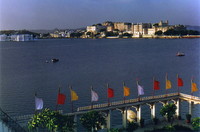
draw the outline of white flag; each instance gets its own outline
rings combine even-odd
[[[95,91],[91,90],[91,101],[98,101],[98,95]]]
[[[43,102],[42,98],[37,98],[35,95],[35,109],[37,110],[41,110],[43,107]]]
[[[138,95],[144,95],[144,91],[143,87],[138,84]]]

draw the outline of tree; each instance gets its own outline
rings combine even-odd
[[[155,35],[162,35],[164,33],[160,30],[156,32],[155,31]]]
[[[106,124],[106,121],[104,115],[102,113],[95,111],[92,111],[88,112],[82,115],[80,119],[81,124],[89,131],[95,131],[101,128],[101,126]]]
[[[160,111],[160,113],[162,116],[166,116],[168,120],[168,122],[171,122],[171,126],[173,122],[173,118],[175,114],[177,108],[175,104],[171,103],[169,104],[167,104],[162,107]]]
[[[131,37],[132,35],[133,34],[125,33],[124,32],[123,36]]]
[[[173,29],[170,29],[165,32],[164,31],[164,35],[177,35],[177,31]]]
[[[75,127],[74,123],[73,118],[72,116],[62,115],[57,111],[52,111],[48,109],[44,109],[42,112],[38,113],[36,113],[28,123],[28,127],[30,130],[34,130],[38,128],[47,129],[50,131],[60,131],[64,132],[69,131],[73,131],[74,127]]]

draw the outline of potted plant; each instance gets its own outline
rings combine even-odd
[[[154,120],[153,121],[156,126],[158,122],[158,118],[156,117],[152,119]]]
[[[191,122],[191,114],[186,114],[186,120],[187,118],[186,122],[189,123]]]

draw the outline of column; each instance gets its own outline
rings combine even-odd
[[[154,119],[156,117],[155,110],[156,110],[155,103],[152,103],[150,107],[151,111],[151,119]]]
[[[123,128],[126,128],[127,126],[127,108],[126,106],[122,112],[122,118]]]
[[[74,119],[75,125],[74,132],[77,132],[77,125],[78,127],[77,120],[77,114],[74,115]]]
[[[137,122],[140,123],[141,117],[141,105],[138,105],[136,111],[137,109]]]
[[[107,129],[110,130],[111,126],[111,110],[109,110],[107,114],[106,120],[107,122]]]
[[[193,111],[194,102],[190,101],[189,102],[189,115],[190,113],[192,117]]]
[[[180,112],[180,99],[177,99],[176,103],[175,104],[177,108],[176,110],[176,114],[177,118],[181,115]]]

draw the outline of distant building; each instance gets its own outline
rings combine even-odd
[[[113,25],[111,26],[107,26],[106,31],[109,32],[113,31],[114,30],[114,26]]]
[[[61,35],[57,33],[50,33],[50,36],[53,38],[57,38],[61,37]]]
[[[114,25],[114,29],[116,29],[120,31],[125,31],[125,23],[121,22],[115,22]]]
[[[3,34],[1,35],[0,36],[0,41],[7,41],[8,38],[7,35]]]
[[[11,41],[32,41],[33,39],[33,35],[31,34],[19,34],[15,35],[11,35],[10,38]]]
[[[96,34],[97,33],[101,31],[102,29],[106,29],[106,27],[101,25],[96,25],[92,26],[87,26],[87,30],[86,28],[87,32],[91,32]]]

